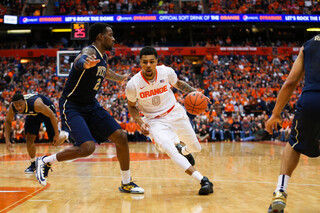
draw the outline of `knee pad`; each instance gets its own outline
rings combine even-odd
[[[191,165],[187,159],[182,155],[181,155],[175,147],[176,146],[170,147],[172,146],[166,146],[160,145],[161,149],[166,152],[173,162],[179,166],[179,167],[183,169],[183,171],[186,171]]]
[[[181,169],[182,168],[183,171],[185,171],[191,166],[192,166],[189,162],[184,156],[177,152],[177,153],[172,156],[170,156],[170,157],[174,163],[178,165]]]

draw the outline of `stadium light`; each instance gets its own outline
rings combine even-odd
[[[27,63],[31,61],[30,59],[22,59],[21,58],[20,63]]]
[[[305,30],[311,32],[320,31],[320,28],[307,28],[307,30]]]
[[[29,33],[27,34],[31,33],[31,30],[29,29],[20,29],[18,30],[7,30],[7,34],[26,34]]]
[[[73,30],[69,29],[52,29],[51,32],[70,32]]]

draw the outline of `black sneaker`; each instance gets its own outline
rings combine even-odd
[[[213,187],[213,185],[205,175],[203,178],[203,180],[202,178],[200,185],[201,183],[201,187],[199,191],[199,195],[207,195],[214,192]]]
[[[195,161],[191,153],[187,155],[183,155],[182,152],[182,148],[184,147],[180,144],[177,144],[176,147],[179,153],[182,154],[186,159],[187,157],[187,159],[192,166],[196,165],[195,164]]]
[[[25,174],[33,174],[36,169],[35,162],[36,161],[30,163],[32,164],[25,170]]]

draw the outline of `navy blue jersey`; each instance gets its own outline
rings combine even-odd
[[[104,78],[106,74],[107,66],[107,57],[105,53],[101,54],[98,49],[94,46],[88,46],[96,50],[96,59],[100,59],[100,62],[95,66],[89,69],[85,69],[80,71],[75,69],[74,64],[72,67],[62,95],[62,97],[66,98],[75,102],[82,103],[89,103],[93,102],[97,93],[100,88]]]
[[[303,89],[303,92],[307,91],[311,91],[320,90],[320,39],[320,35],[317,35],[305,43],[303,52],[304,54],[305,77],[305,85]]]
[[[53,112],[55,112],[55,108],[53,103],[50,99],[43,95],[39,94],[28,94],[23,96],[26,102],[26,106],[25,110],[22,114],[30,116],[35,116],[42,113],[39,113],[35,112],[34,107],[35,100],[38,98],[41,98],[43,103],[49,107]],[[13,104],[12,103],[12,107],[15,114],[19,113],[18,112],[15,108]]]

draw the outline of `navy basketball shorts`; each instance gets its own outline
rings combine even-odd
[[[61,98],[60,97],[59,104],[60,113],[61,117],[62,129],[70,133],[70,138],[74,143],[75,146],[79,146],[83,143],[89,141],[94,141],[99,143],[107,140],[109,136],[117,130],[122,128],[117,122],[95,99],[95,103],[86,104],[76,103],[67,99]]]
[[[297,103],[294,120],[293,120],[289,142],[293,149],[300,153],[304,154],[310,157],[318,157],[320,154],[320,109],[320,92],[310,91],[306,91],[308,92],[303,92],[299,99]]]
[[[50,118],[40,113],[41,114],[39,114],[35,116],[27,116],[25,120],[25,124],[24,126],[26,135],[28,133],[29,133],[33,135],[38,135],[39,133],[40,126],[43,122],[46,128],[46,131],[48,135],[50,141],[53,141],[53,138],[55,134],[53,126],[51,122]]]

